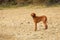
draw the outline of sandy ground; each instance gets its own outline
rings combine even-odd
[[[21,7],[23,8],[9,9],[0,10],[0,40],[60,40],[60,7],[44,8],[29,8]],[[32,17],[29,15],[33,12],[34,12],[38,15],[36,16],[46,15],[48,19],[48,29],[47,30],[43,29],[45,28],[43,24],[41,23],[43,22],[39,23],[38,22],[38,27],[37,31],[34,31],[34,23]]]

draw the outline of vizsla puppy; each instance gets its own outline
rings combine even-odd
[[[37,23],[39,23],[41,21],[44,23],[45,27],[46,30],[48,28],[47,23],[47,17],[45,16],[36,16],[35,12],[34,14],[33,12],[31,15],[34,21],[35,25],[35,32],[37,29]]]

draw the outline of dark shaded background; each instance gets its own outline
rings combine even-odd
[[[49,5],[53,5],[57,3],[60,4],[60,0],[0,0],[0,5],[25,5],[34,4],[32,5],[36,4],[40,4]]]

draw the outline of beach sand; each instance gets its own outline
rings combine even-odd
[[[0,10],[0,40],[60,40],[60,7],[56,7],[42,8],[31,8],[21,7],[23,8],[9,9]],[[31,16],[31,13],[34,13],[32,12],[36,13],[37,16],[42,16],[43,15],[47,16],[48,20],[47,25],[48,23],[48,28],[46,31],[45,28],[42,22],[38,23],[38,26],[37,29],[38,27],[37,31],[34,31],[34,24],[33,20]]]

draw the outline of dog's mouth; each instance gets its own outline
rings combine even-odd
[[[36,16],[35,13],[32,13],[31,16],[34,17]]]
[[[37,16],[34,15],[30,15],[34,18]]]

